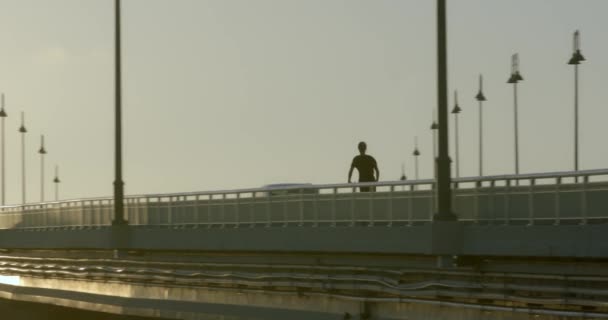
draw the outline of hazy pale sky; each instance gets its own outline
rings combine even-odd
[[[423,0],[123,0],[124,179],[127,194],[176,192],[253,187],[282,182],[344,183],[359,140],[368,142],[368,151],[378,160],[382,180],[397,180],[404,161],[408,177],[413,177],[413,136],[419,136],[421,178],[430,178],[432,173],[431,110],[436,107],[436,74],[435,1]],[[519,52],[524,80],[519,86],[521,172],[563,171],[573,169],[573,67],[566,64],[571,54],[572,33],[579,28],[582,35],[582,51],[588,60],[580,67],[581,169],[607,168],[608,154],[605,145],[608,94],[605,77],[608,72],[608,45],[606,41],[608,0],[448,0],[449,95],[458,88],[461,108],[461,176],[477,175],[477,74],[485,77],[485,173],[502,174],[514,172],[512,86],[507,84],[511,54]],[[26,112],[28,202],[40,200],[40,169],[38,153],[40,134],[46,134],[46,199],[53,199],[53,165],[60,165],[61,198],[111,196],[113,176],[113,2],[108,0],[0,0],[0,92],[6,93],[7,202],[20,202],[20,165],[19,112]]]

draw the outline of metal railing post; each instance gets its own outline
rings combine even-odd
[[[556,180],[555,190],[554,195],[555,195],[554,199],[555,211],[555,225],[559,225],[560,223],[560,215],[561,217],[560,208],[560,187],[562,179],[561,177],[557,177]]]
[[[252,228],[255,226],[256,220],[255,221],[256,217],[255,211],[256,207],[256,192],[253,192],[252,195],[251,205],[250,208],[250,217],[251,219],[250,228]]]
[[[351,227],[355,226],[355,201],[356,187],[352,187],[351,191],[350,208],[350,216],[351,220],[350,225]]]
[[[375,191],[371,192],[367,192],[369,193],[369,218],[370,220],[368,226],[370,227],[374,226],[374,205],[373,207],[374,197]],[[370,188],[370,190],[375,190],[375,186],[374,189]]]
[[[505,201],[505,224],[508,225],[510,224],[510,200],[511,184],[511,180],[507,179],[506,181],[505,192],[505,197],[504,195]]]
[[[394,191],[394,185],[391,185],[389,190],[388,203],[388,221],[387,226],[390,227],[392,226],[393,222],[393,211]],[[432,212],[431,214],[431,219],[432,217]],[[432,198],[431,196],[431,200],[432,202]]]
[[[476,181],[474,185],[474,206],[473,211],[474,219],[473,223],[480,223],[479,211],[480,203],[479,189],[482,185],[481,186],[482,182],[480,181]]]
[[[287,193],[282,197],[283,199],[283,218],[284,220],[283,227],[287,227],[288,225],[288,202],[289,196]]]
[[[413,184],[409,186],[409,189],[407,197],[408,201],[408,221],[407,225],[410,226],[412,225],[413,205],[413,200],[414,186]]]
[[[333,187],[332,190],[331,217],[331,227],[335,227],[336,225],[336,202],[337,192],[337,188]]]
[[[530,179],[530,182],[528,190],[528,203],[529,217],[529,221],[528,225],[531,226],[534,224],[534,220],[535,216],[534,211],[534,193],[535,179]]]
[[[241,193],[237,192],[236,195],[236,200],[235,213],[235,217],[236,221],[235,228],[238,228],[240,225],[240,220],[241,222],[240,215],[240,201]]]
[[[221,216],[221,223],[220,227],[223,228],[225,227],[226,219],[226,214],[225,210],[226,204],[225,205],[226,199],[226,193],[222,193],[221,202],[221,208],[220,212]]]
[[[266,212],[267,220],[266,227],[270,227],[272,222],[271,221],[271,196],[269,191],[266,198]]]
[[[300,189],[299,192],[299,222],[298,226],[301,227],[303,226],[304,222],[304,189]]]
[[[587,191],[589,179],[589,175],[585,175],[584,177],[583,175],[583,184],[582,188],[583,188],[581,196],[581,210],[582,218],[581,225],[586,225],[588,222],[588,214],[587,209],[588,211],[587,200]]]

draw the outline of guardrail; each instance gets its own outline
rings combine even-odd
[[[430,222],[435,211],[435,180],[426,180],[347,184],[297,185],[280,187],[166,194],[134,195],[125,197],[125,214],[132,226],[207,227],[332,226],[378,225],[389,226],[406,226]],[[460,220],[475,223],[510,224],[544,224],[608,222],[608,169],[585,171],[475,177],[453,179],[453,197],[454,209]],[[113,198],[90,198],[83,199],[0,207],[0,229],[18,229],[68,227],[97,227],[110,225],[113,214]],[[367,186],[375,188],[375,192],[357,192],[358,188]]]

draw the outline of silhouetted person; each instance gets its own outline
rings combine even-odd
[[[359,182],[375,182],[379,180],[379,171],[376,160],[372,156],[365,154],[367,146],[365,142],[360,142],[358,145],[360,155],[354,157],[348,174],[348,183],[351,183],[351,179],[353,170],[355,167],[358,171],[359,175]],[[360,187],[360,192],[367,192],[372,191],[372,187]]]

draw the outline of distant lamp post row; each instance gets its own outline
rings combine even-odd
[[[5,119],[8,115],[5,109],[5,96],[2,92],[0,102],[0,116],[1,120],[0,133],[0,170],[1,180],[0,185],[2,189],[1,192],[1,200],[0,205],[6,205],[6,186],[5,137]],[[26,156],[25,135],[27,131],[25,124],[25,117],[24,112],[21,112],[21,123],[17,131],[21,134],[21,177],[22,183],[21,187],[22,195],[21,202],[24,206],[26,202]],[[41,144],[38,152],[41,158],[40,163],[41,180],[40,201],[44,203],[45,199],[44,191],[45,189],[44,171],[45,167],[44,162],[44,157],[47,153],[44,141],[44,135],[41,135]],[[54,182],[59,183],[59,180],[57,170]],[[58,193],[57,190],[55,200],[58,200]]]

